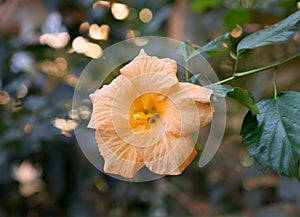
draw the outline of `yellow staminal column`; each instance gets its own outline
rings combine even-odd
[[[150,113],[146,114],[145,112],[138,112],[133,115],[133,119],[139,124],[143,124],[147,123],[150,118],[151,118],[152,114]]]

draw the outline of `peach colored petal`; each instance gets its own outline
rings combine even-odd
[[[200,125],[199,122],[200,122],[197,108],[196,103],[191,99],[189,94],[179,82],[178,85],[174,86],[168,97],[170,103],[166,106],[163,112],[164,117],[166,121],[166,132],[170,132],[174,135],[179,136],[185,136],[190,135],[199,129]]]
[[[129,80],[121,87],[115,97],[114,101],[112,105],[112,113],[113,124],[116,131],[121,138],[128,143],[139,147],[143,147],[150,146],[158,142],[161,138],[165,131],[164,129],[165,127],[163,122],[160,122],[161,124],[156,123],[155,125],[147,127],[143,130],[143,126],[136,130],[132,126],[129,121],[130,117],[130,113],[132,109],[132,106],[136,100],[144,94],[159,95],[164,89],[169,91],[168,83],[171,79],[167,79],[166,80],[167,76],[161,76],[156,80],[161,82],[159,88],[155,83],[151,81],[151,78],[155,78],[160,74],[155,74],[147,74],[136,77]],[[153,103],[146,100],[141,100],[139,105],[138,103],[134,109],[138,110],[138,104],[141,110],[149,104]],[[148,80],[149,82],[142,85],[142,81],[140,79],[144,80]],[[160,101],[162,97],[157,97],[156,101]],[[132,85],[133,81],[138,85]],[[144,79],[145,76],[148,79]],[[174,85],[173,83],[170,85]]]
[[[96,126],[94,116],[94,112],[92,112],[91,115],[90,120],[87,126],[87,128],[96,129]],[[92,99],[91,101],[93,101]]]
[[[192,162],[196,156],[197,154],[197,152],[194,148],[192,152],[185,162],[176,169],[176,170],[171,173],[171,175],[175,175],[177,173],[181,173],[184,169],[185,171],[185,168],[189,166]]]
[[[167,95],[171,89],[171,87],[177,84],[178,80],[173,77],[172,76],[157,72],[158,73],[147,73],[135,76],[135,77],[129,79],[132,84],[137,90],[141,95],[147,93],[153,92],[154,93],[158,93],[163,95]]]
[[[123,130],[132,130],[129,121],[130,117],[130,113],[133,109],[137,111],[145,109],[154,103],[151,98],[141,97],[146,94],[151,95],[158,95],[161,97],[156,97],[155,103],[163,100],[170,90],[172,86],[173,86],[179,83],[166,75],[156,74],[152,73],[148,73],[136,77],[129,80],[120,88],[115,96],[114,100],[112,104],[112,113],[111,111],[114,127]],[[139,100],[139,103],[136,103],[140,97],[144,100]],[[122,133],[120,130],[118,133]]]
[[[177,63],[173,60],[166,58],[160,59],[154,56],[148,56],[142,48],[138,56],[120,70],[121,74],[124,75],[129,78],[129,79],[145,73],[159,73],[170,76],[177,80],[176,74],[177,70]]]
[[[119,89],[125,84],[128,79],[124,76],[120,75],[115,79],[108,85],[104,85],[101,89],[96,90],[94,93],[90,94],[90,98],[92,102],[93,106],[93,109],[91,119],[89,125],[87,126],[91,128],[102,129],[109,129],[113,128],[111,113],[112,103],[114,102],[115,96]]]
[[[121,140],[133,146],[141,148],[144,147],[150,147],[154,145],[155,143],[159,142],[164,135],[165,131],[165,125],[161,122],[156,122],[156,123],[138,127],[139,128],[131,128],[129,121],[125,118],[121,116],[115,115],[113,115],[113,119],[115,124],[115,130]]]
[[[121,74],[110,84],[90,95],[93,105],[93,110],[90,122],[88,127],[92,128],[96,128],[96,140],[98,144],[99,150],[105,161],[104,166],[104,171],[108,173],[117,174],[125,177],[132,178],[145,164],[153,173],[175,175],[180,174],[193,160],[197,153],[194,147],[193,133],[201,127],[206,125],[211,122],[212,118],[213,110],[210,99],[213,91],[193,84],[179,82],[176,76],[177,66],[176,62],[168,58],[162,59],[148,56],[142,49],[140,54],[131,62],[120,70]]]
[[[161,105],[159,106],[159,110],[160,114],[162,114],[164,121],[165,126],[166,128],[166,132],[170,132],[177,136],[181,136],[182,126],[181,113],[180,108],[177,107],[177,105],[175,105],[173,101],[170,100],[170,98],[165,99],[167,100],[162,101]],[[194,104],[191,105],[194,106]]]
[[[187,90],[189,93],[191,98],[195,101],[203,103],[210,103],[211,101],[210,99],[213,93],[214,92],[210,89],[196,85],[190,83],[184,82],[180,82],[180,84],[184,86],[185,90]]]
[[[213,93],[213,91],[209,89],[196,85],[189,83],[181,83],[189,93],[191,97],[196,103],[197,108],[200,121],[200,127],[203,127],[211,123],[213,116],[214,109],[211,100],[210,100]]]
[[[210,99],[212,92],[205,88],[196,85],[183,83],[180,82],[172,87],[172,89],[168,95],[169,99],[172,103],[167,106],[164,110],[164,114],[167,124],[167,131],[172,133],[178,136],[186,136],[191,134],[199,129],[199,128],[204,126],[211,122],[213,110],[210,104]]]
[[[192,161],[195,156],[195,152],[194,145],[193,136],[177,137],[169,133],[167,133],[163,139],[158,143],[152,147],[146,148],[144,151],[145,164],[149,169],[151,171],[158,174],[177,175],[181,173]]]
[[[106,173],[117,174],[127,178],[132,178],[144,165],[140,158],[141,155],[139,154],[137,149],[123,142],[115,133],[111,132],[106,132],[97,130],[95,135],[99,150],[104,159],[104,170]]]
[[[200,127],[203,127],[211,123],[213,118],[214,109],[212,105],[207,103],[202,103],[196,102],[198,113],[198,114],[200,121]]]
[[[97,130],[96,133],[101,139],[102,144],[97,142],[99,146],[99,148],[105,146],[107,150],[108,150],[112,153],[111,154],[119,157],[125,160],[133,162],[142,162],[143,160],[141,155],[140,154],[140,148],[137,147],[130,144],[128,144],[121,139],[114,130],[103,131],[101,130]]]

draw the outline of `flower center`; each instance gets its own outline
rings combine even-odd
[[[150,119],[152,115],[151,113],[143,112],[138,112],[134,114],[133,113],[133,117],[134,121],[135,121],[139,124],[143,124],[147,123],[149,119]]]
[[[149,124],[153,124],[156,123],[159,118],[160,118],[163,111],[163,106],[165,97],[163,95],[156,93],[148,93],[138,97],[132,104],[130,108],[129,115],[129,119],[131,127],[134,128],[141,126],[147,127]]]

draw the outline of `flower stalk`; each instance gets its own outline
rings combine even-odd
[[[300,57],[300,53],[298,53],[286,59],[282,60],[270,65],[255,69],[246,71],[244,72],[234,73],[233,76],[230,77],[215,83],[213,84],[221,84],[234,80],[234,79],[246,76],[257,73],[263,71],[273,68],[275,68],[279,66],[289,62]]]
[[[277,93],[278,95],[277,90],[277,72],[276,68],[275,68],[273,76],[273,80],[274,84],[273,82],[274,90],[274,97],[276,100],[277,96]]]

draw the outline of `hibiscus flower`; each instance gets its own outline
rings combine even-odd
[[[189,83],[183,82],[179,82],[176,76],[177,68],[177,64],[174,60],[167,58],[160,59],[156,57],[147,55],[142,48],[138,56],[120,70],[120,75],[112,81],[109,85],[105,85],[90,95],[93,106],[91,118],[88,127],[96,129],[95,136],[100,153],[104,159],[104,170],[106,173],[117,174],[129,178],[133,177],[141,168],[145,166],[151,171],[157,174],[170,175],[179,175],[192,162],[197,153],[194,146],[193,133],[210,123],[212,119],[213,111],[211,100],[212,91],[203,87]]]

